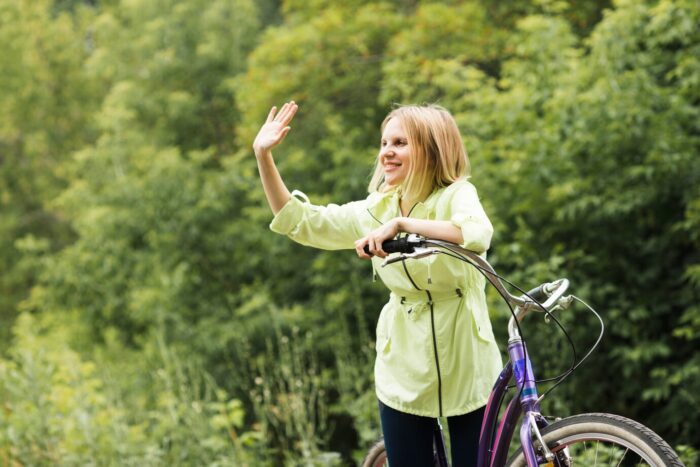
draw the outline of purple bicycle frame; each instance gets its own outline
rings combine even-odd
[[[518,338],[508,343],[508,351],[510,360],[500,374],[493,388],[488,401],[480,434],[479,449],[477,467],[500,467],[505,465],[514,430],[521,413],[525,414],[520,430],[520,437],[521,445],[528,467],[535,467],[544,462],[543,458],[536,455],[532,441],[531,432],[531,425],[534,421],[540,429],[546,426],[548,422],[539,414],[539,405],[534,373],[523,341]],[[494,430],[500,406],[508,384],[512,376],[515,376],[519,397],[514,397],[508,405],[500,421],[498,428]]]

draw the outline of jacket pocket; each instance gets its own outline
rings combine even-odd
[[[391,339],[390,335],[391,329],[392,311],[390,304],[388,303],[383,308],[379,316],[376,329],[376,339],[375,348],[378,354],[388,353],[391,345]]]
[[[471,312],[473,319],[474,332],[479,339],[486,342],[495,342],[495,338],[490,321],[487,310],[477,306],[472,308]]]
[[[377,354],[384,354],[389,353],[391,344],[391,338],[387,335],[383,335],[378,332],[377,334],[376,343],[375,347]]]

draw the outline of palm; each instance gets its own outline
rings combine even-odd
[[[277,114],[275,106],[270,111],[266,121],[260,129],[254,141],[253,146],[256,151],[266,151],[279,144],[284,138],[291,128],[288,125],[292,120],[298,108],[298,106],[292,101],[284,104]]]
[[[283,131],[285,127],[279,122],[273,121],[271,122],[267,122],[261,127],[257,136],[253,145],[264,148],[270,148],[278,144],[283,139]]]

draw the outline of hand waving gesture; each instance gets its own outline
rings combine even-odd
[[[269,113],[266,121],[260,129],[254,141],[253,146],[256,156],[267,152],[282,141],[291,128],[289,124],[292,120],[299,106],[293,100],[284,104],[277,114],[277,107],[272,107]]]

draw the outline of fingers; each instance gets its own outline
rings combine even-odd
[[[382,240],[374,237],[370,238],[369,248],[371,253],[381,258],[388,256],[388,255],[382,248]]]
[[[277,109],[276,106],[273,106],[270,111],[266,120],[266,123],[273,121],[275,114]]]
[[[386,256],[390,255],[383,250],[383,242],[395,237],[399,231],[399,221],[398,218],[384,224],[384,225],[379,228],[371,232],[366,236],[356,241],[356,251],[361,258],[366,258],[369,256],[362,250],[366,245],[370,254],[382,258],[388,257]]]
[[[296,113],[298,109],[298,105],[293,101],[283,104],[278,113],[276,105],[272,107],[269,112],[265,123],[275,122],[279,122],[282,126],[287,126],[291,121]]]
[[[363,259],[371,259],[372,256],[368,254],[364,251],[364,247],[367,245],[367,237],[355,241],[355,249],[358,256],[359,257]]]
[[[369,259],[373,256],[377,256],[381,258],[388,256],[388,254],[382,248],[382,240],[372,235],[359,239],[355,243],[355,250],[359,257],[365,259]],[[364,249],[366,245],[370,253],[368,255]]]
[[[290,123],[298,109],[298,105],[293,101],[291,101],[284,104],[277,115],[275,116],[273,120],[278,122],[285,126],[286,126]]]
[[[275,144],[279,144],[285,137],[287,134],[291,129],[292,128],[288,126],[284,128],[279,132],[279,133]]]

